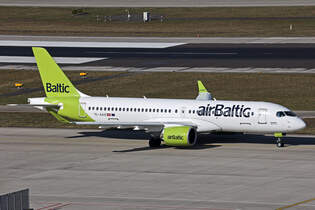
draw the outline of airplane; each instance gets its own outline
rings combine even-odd
[[[283,148],[284,144],[281,138],[287,133],[296,131],[305,128],[306,124],[294,112],[283,106],[269,102],[216,100],[207,90],[200,80],[198,81],[199,95],[194,99],[168,99],[148,98],[96,97],[89,96],[79,91],[74,86],[47,51],[43,48],[39,47],[32,47],[33,51],[44,88],[46,97],[28,98],[28,105],[41,109],[45,109],[58,120],[65,123],[71,123],[77,125],[96,125],[104,129],[123,129],[144,130],[150,134],[149,147],[160,147],[162,140],[165,145],[178,147],[193,146],[197,144],[198,140],[198,133],[234,132],[243,133],[273,134],[277,139],[277,146]]]

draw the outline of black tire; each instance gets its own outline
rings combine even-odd
[[[278,142],[277,145],[277,147],[282,148],[280,147],[284,147],[284,143],[280,142]]]
[[[160,147],[161,143],[161,139],[157,138],[150,138],[149,142],[149,146],[153,148]]]

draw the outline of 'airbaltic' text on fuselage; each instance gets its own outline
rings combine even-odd
[[[62,93],[69,93],[69,85],[65,85],[62,83],[63,84],[59,83],[58,83],[55,85],[50,83],[46,83],[46,90],[47,92]]]
[[[197,113],[200,116],[215,116],[234,117],[246,117],[246,118],[250,117],[251,112],[251,108],[247,107],[244,107],[244,105],[233,105],[232,107],[226,106],[225,106],[222,104],[218,104],[214,106],[210,106],[210,104],[206,105],[208,106],[199,106],[199,109]]]

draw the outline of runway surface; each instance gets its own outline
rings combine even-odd
[[[225,136],[205,135],[201,136],[201,145],[194,149],[178,149],[171,147],[162,147],[158,149],[148,149],[146,139],[147,135],[140,132],[87,130],[63,129],[4,128],[0,128],[0,193],[10,192],[24,188],[30,188],[31,200],[31,207],[37,209],[50,209],[54,207],[60,209],[193,209],[231,210],[242,209],[254,210],[263,209],[274,209],[313,198],[315,193],[314,163],[315,147],[315,136],[292,136],[286,137],[287,147],[279,149],[275,147],[273,137],[252,135],[240,136]],[[311,201],[303,204],[294,209],[314,209],[315,203]]]
[[[278,1],[270,0],[266,0],[262,1],[258,0],[199,0],[195,1],[177,0],[160,0],[156,1],[152,0],[147,1],[145,0],[127,0],[129,1],[121,0],[109,0],[105,1],[99,0],[91,0],[87,2],[83,0],[57,0],[53,1],[45,0],[38,1],[34,0],[1,0],[0,5],[5,6],[31,6],[54,7],[211,7],[227,7],[262,6],[306,6],[315,5],[315,2],[311,0],[276,0]]]
[[[315,44],[225,44],[196,43],[192,44],[183,44],[171,47],[157,48],[141,48],[125,47],[121,48],[85,47],[46,47],[53,57],[62,57],[66,58],[73,57],[90,58],[91,62],[83,62],[80,64],[68,66],[69,69],[74,69],[104,71],[175,71],[218,72],[267,72],[274,73],[281,72],[304,73],[315,73]],[[22,59],[27,56],[33,57],[31,47],[7,46],[0,46],[0,69],[12,69],[26,68],[28,65],[26,61],[24,65]],[[8,60],[6,56],[14,56],[16,62],[12,59]],[[23,56],[20,61],[18,56]],[[16,66],[17,62],[20,65]],[[7,59],[1,59],[3,57]],[[34,65],[29,66],[34,67]]]
[[[36,69],[35,62],[31,48],[31,46],[41,46],[47,48],[54,58],[56,58],[57,63],[61,64],[64,70],[97,71],[143,71],[162,72],[166,71],[173,72],[220,72],[224,73],[235,72],[252,72],[257,73],[261,72],[274,73],[315,73],[315,37],[281,37],[259,38],[255,37],[247,38],[162,38],[152,37],[148,38],[144,37],[97,37],[27,36],[10,36],[0,35],[0,69]]]

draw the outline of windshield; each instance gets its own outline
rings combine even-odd
[[[288,116],[293,117],[297,116],[294,112],[290,111],[278,111],[276,114],[277,117],[281,117]]]
[[[281,111],[280,111],[276,113],[276,116],[279,117],[284,117],[285,115],[285,113]]]
[[[294,117],[297,116],[294,112],[290,111],[285,111],[285,114],[288,116]]]

